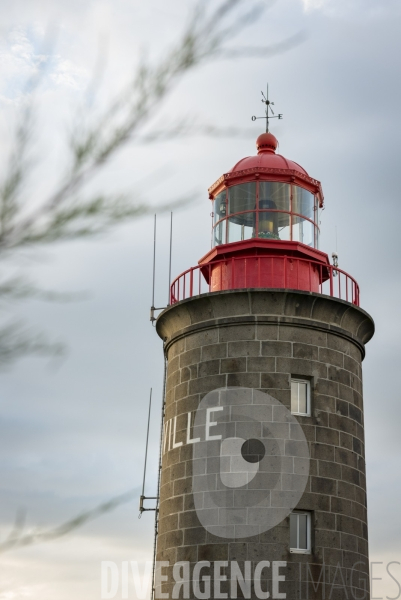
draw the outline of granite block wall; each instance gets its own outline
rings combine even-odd
[[[162,465],[157,560],[171,563],[163,572],[170,578],[155,591],[171,594],[173,587],[172,570],[175,563],[188,560],[193,566],[200,561],[237,561],[241,568],[250,560],[253,569],[260,561],[286,561],[287,567],[281,570],[286,578],[281,590],[287,593],[287,598],[354,598],[368,598],[368,539],[362,383],[362,362],[366,343],[373,336],[374,325],[369,315],[353,305],[331,298],[304,292],[250,290],[209,294],[174,305],[162,313],[157,322],[157,331],[163,340],[168,363],[164,422],[175,420],[176,447],[164,452]],[[187,436],[187,414],[197,409],[201,400],[208,392],[225,387],[243,387],[256,389],[271,395],[291,411],[291,377],[308,379],[311,386],[311,416],[297,416],[309,445],[310,465],[308,484],[296,509],[308,511],[311,516],[311,550],[307,555],[290,552],[288,517],[271,530],[248,538],[224,540],[207,532],[200,524],[195,511],[192,490],[192,445],[177,446]],[[230,597],[230,568],[224,564],[217,567],[227,571],[228,581],[221,581],[221,591]],[[271,590],[271,569],[264,569],[265,588]]]

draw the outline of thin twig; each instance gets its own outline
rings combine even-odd
[[[39,530],[24,534],[22,532],[22,527],[14,528],[10,535],[2,542],[0,542],[0,554],[7,551],[36,544],[55,540],[65,536],[81,527],[87,523],[113,510],[122,505],[131,501],[137,493],[137,490],[131,490],[97,506],[93,509],[83,512],[62,524],[51,529],[45,530]]]

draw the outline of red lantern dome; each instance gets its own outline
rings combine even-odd
[[[318,196],[319,207],[322,208],[324,200],[320,182],[310,177],[305,169],[297,163],[275,152],[278,146],[278,141],[274,135],[270,133],[263,133],[256,140],[257,155],[243,158],[236,163],[233,168],[217,180],[208,190],[210,199],[214,199],[221,189],[225,186],[233,185],[234,180],[248,181],[261,178],[272,181],[277,180],[297,181],[301,187],[305,188]]]
[[[298,172],[302,176],[309,177],[307,172],[298,164],[285,158],[285,157],[275,152],[278,146],[278,140],[270,133],[263,133],[256,139],[256,146],[258,153],[256,156],[247,157],[240,160],[236,164],[229,172],[232,173],[244,171],[244,170],[257,168],[261,170],[268,169],[278,169]]]

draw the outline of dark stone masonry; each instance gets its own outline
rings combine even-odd
[[[237,561],[240,567],[248,560],[254,565],[263,560],[286,561],[284,590],[288,599],[321,598],[341,599],[368,598],[368,544],[362,380],[362,363],[366,344],[374,333],[374,323],[368,313],[349,303],[315,293],[279,290],[236,290],[199,296],[173,305],[162,312],[157,321],[157,332],[163,340],[168,363],[166,393],[165,422],[176,417],[176,439],[181,441],[186,433],[185,414],[196,409],[207,392],[228,386],[253,388],[269,394],[291,409],[291,377],[310,381],[311,397],[311,415],[297,417],[309,445],[310,469],[307,486],[296,509],[310,512],[311,518],[311,548],[309,553],[302,554],[290,552],[289,516],[271,530],[253,537],[227,540],[210,535],[200,524],[195,511],[192,493],[192,446],[186,444],[164,453],[162,465],[157,561],[169,561],[171,566],[164,571],[171,576],[172,565],[179,561]],[[265,588],[270,589],[271,569],[264,570]],[[171,594],[173,585],[170,580],[162,585],[162,591]],[[228,581],[221,584],[221,591],[230,594]]]

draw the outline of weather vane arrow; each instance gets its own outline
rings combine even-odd
[[[278,118],[279,120],[283,118],[283,114],[275,115],[274,111],[273,111],[272,107],[275,103],[270,101],[268,95],[268,83],[267,88],[266,95],[261,91],[262,97],[262,101],[266,106],[265,112],[265,116],[261,117],[252,116],[252,121],[256,121],[258,119],[266,119],[266,133],[270,132],[269,131],[269,119]]]

